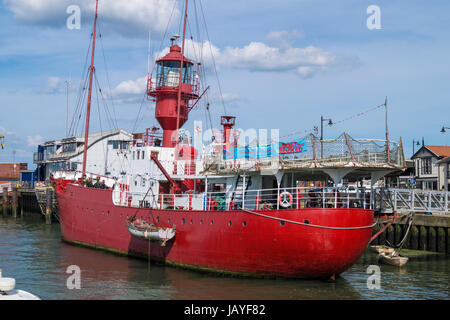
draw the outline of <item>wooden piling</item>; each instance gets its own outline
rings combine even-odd
[[[2,208],[3,216],[7,216],[8,212],[8,206],[7,208],[8,202],[8,189],[7,187],[3,187],[2,202]]]
[[[410,244],[410,248],[413,250],[418,250],[419,246],[418,244],[419,242],[419,230],[417,226],[412,226],[411,229]]]
[[[427,243],[427,229],[425,226],[421,226],[419,230],[419,250],[428,250]]]
[[[379,225],[378,224],[374,226],[372,236],[376,234],[380,229]],[[378,245],[379,243],[379,239],[380,237],[379,236],[373,240],[371,244],[374,245]]]
[[[440,228],[442,227],[438,228],[437,229],[437,251],[441,253],[445,253],[446,251],[446,237],[444,228]]]
[[[427,250],[430,251],[436,252],[437,250],[436,242],[437,236],[437,235],[436,231],[434,227],[429,227],[428,232],[428,245]]]
[[[379,244],[381,245],[385,245],[386,239],[386,233],[387,231],[386,230],[383,232],[378,236],[379,240]],[[384,224],[380,226],[380,230],[381,229],[386,225]]]
[[[449,254],[450,254],[450,228],[446,228],[446,253]]]
[[[52,205],[53,201],[52,196],[52,190],[51,188],[47,188],[46,191],[46,210],[45,214],[46,224],[51,224],[52,222]]]
[[[392,244],[396,245],[401,241],[403,236],[402,231],[402,225],[398,224],[397,224],[395,225],[394,226],[394,241],[396,241]]]
[[[22,193],[20,196],[20,216],[23,217],[24,215],[24,197]]]
[[[389,242],[390,244],[394,245],[394,227],[391,225],[387,228],[386,233],[387,231],[386,238]]]
[[[12,216],[15,218],[17,218],[18,200],[18,190],[16,186],[14,186],[12,192],[13,190],[12,197]]]
[[[407,234],[406,237],[405,241],[403,245],[403,248],[411,248],[411,229],[410,229]],[[408,228],[408,226],[406,225],[404,225],[404,232],[407,232]]]

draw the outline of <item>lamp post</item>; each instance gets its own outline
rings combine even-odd
[[[322,117],[324,116],[321,116],[321,134],[320,138],[321,142],[321,159],[323,156],[323,123],[326,121],[328,121],[328,125],[331,126],[333,125],[333,123],[331,119],[326,119]]]
[[[415,154],[415,148],[414,147],[416,146],[420,146],[420,144],[418,140],[414,140],[413,138],[413,155]]]
[[[450,127],[447,127],[443,126],[440,132],[444,134],[446,131],[446,129],[450,129]]]

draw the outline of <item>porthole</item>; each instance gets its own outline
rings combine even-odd
[[[210,223],[212,226],[214,223],[212,219]]]
[[[110,216],[110,212],[109,209],[107,213],[108,215],[109,216]]]
[[[182,219],[182,224],[185,224],[185,218]]]
[[[280,225],[283,226],[285,225],[285,221],[280,221]]]
[[[193,224],[193,220],[191,218],[190,222],[191,226]]]
[[[230,220],[228,224],[230,227],[232,224],[232,222]]]
[[[168,223],[170,223],[170,217],[168,220]]]
[[[157,222],[159,223],[160,219],[159,220],[159,215],[157,218]]]
[[[244,220],[242,224],[245,228],[247,225],[246,220],[245,222]]]
[[[203,220],[200,220],[200,224],[203,225]]]
[[[305,224],[309,224],[310,223],[308,219],[307,221],[305,218],[304,222]]]

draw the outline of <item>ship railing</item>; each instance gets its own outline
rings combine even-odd
[[[51,174],[54,180],[55,179],[59,179],[70,180],[75,182],[82,178],[82,171],[58,170],[56,171],[52,171]],[[86,172],[86,179],[94,181],[98,180],[99,182],[103,182],[106,186],[110,188],[113,187],[116,182],[116,179],[114,178],[109,177],[91,173]]]
[[[207,210],[213,209],[222,210],[238,210],[242,209],[265,210],[294,209],[315,208],[363,208],[368,209],[371,207],[370,202],[371,197],[369,191],[363,188],[359,188],[352,191],[346,189],[334,187],[282,187],[271,189],[249,190],[244,191],[240,190],[227,193],[207,193],[206,199]]]
[[[289,188],[280,187],[280,189],[269,189],[223,192],[210,192],[175,194],[159,194],[136,192],[127,192],[120,195],[115,195],[115,203],[126,206],[171,210],[221,211],[229,211],[245,209],[254,210],[269,210],[292,209],[317,208],[357,208],[372,209],[371,202],[372,194],[368,189],[362,188],[357,188],[353,190],[349,190],[344,188],[328,187],[323,188],[309,187],[303,187]]]

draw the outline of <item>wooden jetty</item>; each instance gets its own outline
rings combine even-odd
[[[2,216],[12,215],[14,217],[23,216],[24,212],[32,212],[41,213],[45,218],[47,224],[51,224],[53,216],[57,218],[57,202],[55,197],[53,188],[49,186],[30,188],[23,188],[19,186],[5,186],[0,190],[1,194],[1,198]]]

